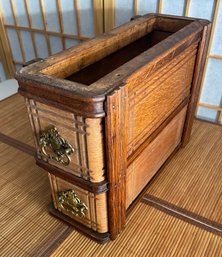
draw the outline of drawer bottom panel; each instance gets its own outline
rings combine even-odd
[[[186,105],[171,121],[160,133],[127,168],[126,179],[126,208],[130,207],[129,206],[135,199],[167,159],[180,142],[183,130],[187,107]]]
[[[74,185],[52,174],[48,173],[49,178],[52,192],[53,203],[55,208],[64,214],[90,228],[99,233],[104,233],[108,232],[108,225],[107,202],[107,193],[96,194],[92,193]]]

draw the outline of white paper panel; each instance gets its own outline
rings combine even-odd
[[[38,51],[39,58],[44,58],[48,57],[48,51],[45,35],[42,33],[35,33],[35,38]]]
[[[222,61],[213,59],[209,59],[206,76],[204,84],[204,86],[201,97],[200,102],[203,103],[211,104],[219,106],[221,104],[222,100]]]
[[[1,7],[4,17],[4,19],[6,24],[14,25],[15,24],[14,19],[12,13],[10,2],[9,0],[0,0],[0,3]]]
[[[29,60],[35,59],[34,49],[33,46],[31,37],[31,33],[28,31],[21,31],[21,33],[22,41],[25,53],[26,59],[26,61],[31,61]]]
[[[197,0],[191,0],[190,5],[189,16],[192,17],[197,17],[206,19],[211,20],[212,20],[214,9],[214,1],[212,0],[203,0],[205,1]]]
[[[10,43],[12,51],[13,59],[17,61],[21,61],[22,62],[23,60],[20,47],[18,39],[18,37],[17,33],[15,29],[8,28],[7,31],[8,36]]]
[[[39,29],[43,29],[44,25],[43,27],[43,22],[41,12],[40,5],[39,1],[34,0],[30,0],[28,1],[29,5],[29,8],[32,21],[32,27],[35,28]]]
[[[82,1],[83,0],[79,1],[78,2],[80,16],[81,30],[81,35],[85,36],[92,37],[95,35],[94,24],[94,17],[93,4],[93,0],[86,0]]]
[[[74,1],[66,0],[61,0],[61,6],[63,19],[63,23],[64,33],[68,34],[72,34],[77,35],[76,18],[75,16]]]
[[[219,112],[213,109],[203,107],[199,107],[198,109],[197,116],[198,118],[207,120],[213,122],[217,122],[217,117],[218,119]]]
[[[151,0],[145,1],[143,0],[139,0],[138,3],[138,14],[141,15],[148,13],[156,13],[158,10],[158,0]]]
[[[50,36],[50,41],[52,53],[53,54],[57,53],[63,50],[62,46],[62,42],[61,37],[54,36]]]
[[[175,1],[174,0],[172,5],[172,0],[164,0],[163,2],[162,13],[166,14],[175,15],[182,15],[180,16],[184,15],[185,3],[185,1],[183,0]]]
[[[28,27],[29,25],[26,11],[25,6],[24,0],[14,0],[14,2],[15,10],[18,22],[18,25],[21,26]]]
[[[55,31],[60,32],[59,20],[57,11],[56,0],[45,0],[44,2],[46,18],[47,22],[47,30],[51,31]]]
[[[66,38],[65,40],[66,46],[66,48],[69,48],[78,44],[79,44],[79,41],[78,40]]]
[[[134,11],[133,9],[134,5],[134,1],[132,0],[116,0],[116,26],[119,26],[126,22],[130,21],[130,20],[134,15]]]
[[[211,54],[217,55],[221,55],[222,57],[222,1],[221,1],[217,19],[216,26],[214,34],[213,41],[212,45]]]
[[[5,79],[6,81],[6,77],[5,73],[4,68],[1,62],[0,63],[0,82],[4,81]],[[1,89],[0,88],[0,90],[1,90]]]

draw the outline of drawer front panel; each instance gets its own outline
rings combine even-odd
[[[185,118],[186,112],[187,107],[184,107],[180,113],[175,116],[171,121],[160,133],[144,150],[129,166],[127,169],[126,182],[126,207],[128,208],[129,206],[142,190],[159,169],[180,142]]]
[[[104,160],[104,144],[102,119],[100,118],[91,119],[76,115],[35,101],[31,99],[26,99],[26,102],[32,127],[34,134],[38,158],[40,158],[52,165],[60,168],[65,171],[73,174],[91,182],[100,182],[105,179]],[[59,133],[73,148],[74,152],[70,156],[71,161],[67,166],[60,163],[43,155],[39,141],[40,135],[51,126],[54,126],[58,129]]]
[[[68,182],[49,173],[48,174],[51,186],[53,202],[56,209],[60,211],[64,214],[81,223],[97,232],[102,233],[108,232],[108,225],[107,202],[107,197],[106,193],[96,194],[92,193],[74,185]],[[60,197],[66,193],[72,191],[77,195],[77,200],[75,199],[72,201],[77,201],[81,204],[82,212],[77,215],[70,212],[71,206],[67,202],[62,203],[62,198]],[[83,216],[81,213],[84,213]]]
[[[134,153],[139,146],[144,142],[177,107],[190,93],[190,88],[192,80],[193,72],[196,56],[196,52],[197,44],[189,48],[183,53],[176,58],[175,58],[165,66],[157,72],[149,76],[148,71],[142,73],[138,70],[138,80],[131,81],[128,85],[129,99],[128,101],[129,105],[129,110],[128,145],[128,156]]]

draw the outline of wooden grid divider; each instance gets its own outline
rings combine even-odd
[[[60,32],[62,36],[61,38],[62,40],[62,45],[64,51],[66,49],[66,45],[64,35],[63,37],[64,33],[63,18],[61,6],[61,0],[57,0],[56,2],[57,6],[58,16],[59,20]]]
[[[189,16],[190,5],[190,1],[192,0],[186,0],[185,9],[184,10],[184,14],[185,16]]]
[[[27,0],[24,0],[25,4],[25,7],[28,20],[29,25],[29,29],[33,28],[32,27],[32,19],[30,13],[29,5]],[[38,52],[35,39],[34,32],[32,31],[30,31],[31,35],[32,43],[34,51],[35,57],[36,58],[40,57],[38,56]]]
[[[74,0],[75,15],[76,19],[77,33],[77,39],[80,40],[81,34],[81,30],[80,19],[80,15],[78,5],[78,0]]]
[[[17,30],[17,32],[19,43],[20,48],[24,64],[27,61],[24,48],[21,35],[20,30]],[[10,0],[10,3],[12,11],[14,21],[16,26],[18,26],[18,19],[16,13],[16,9],[14,3],[14,1],[12,0]]]
[[[9,40],[7,34],[5,30],[4,23],[4,18],[3,13],[0,5],[0,54],[1,60],[5,73],[7,79],[9,79],[13,76],[15,69],[13,62],[12,50],[10,44],[9,45]]]
[[[63,33],[62,35],[60,32],[53,31],[49,31],[48,29],[47,33],[48,35],[52,35],[55,36],[68,38],[73,39],[78,39],[82,41],[84,41],[90,39],[90,37],[81,36],[80,39],[79,39],[77,35]],[[40,33],[45,33],[45,31],[41,29],[36,28],[32,28],[21,26],[17,26],[9,24],[5,24],[3,25],[7,28],[12,28],[16,30],[21,30]]]
[[[108,0],[110,1],[103,0],[104,2],[104,32],[110,31],[112,29],[116,26],[116,16],[115,12],[116,8],[115,9],[116,3],[116,1],[114,0]]]
[[[220,60],[222,60],[222,56],[220,55],[210,55],[212,54],[208,55],[208,58]]]
[[[52,53],[51,46],[49,38],[48,29],[45,11],[44,2],[43,0],[40,0],[40,6],[42,17],[44,30],[47,46],[48,50],[48,54],[51,55]]]
[[[163,7],[163,0],[159,0],[158,3],[158,13],[162,13]]]
[[[138,0],[134,0],[134,16],[138,15]]]
[[[217,21],[218,17],[219,10],[221,2],[221,0],[216,0],[215,2],[215,6],[213,16],[212,28],[211,33],[207,56],[205,65],[202,79],[200,92],[197,106],[199,107],[203,107],[212,109],[216,109],[211,107],[213,107],[213,106],[217,108],[217,110],[219,113],[217,120],[217,123],[220,124],[222,123],[222,111],[220,107],[209,104],[201,103],[200,100],[201,96],[203,92],[203,87],[206,77],[206,73],[208,65],[209,59],[210,58],[215,59],[222,60],[222,57],[217,55],[210,55],[210,52],[212,47],[213,39],[215,31]],[[196,113],[197,115],[198,108],[196,109]]]
[[[103,0],[93,0],[94,16],[94,21],[95,35],[98,36],[102,34],[105,30],[104,29],[104,4]]]

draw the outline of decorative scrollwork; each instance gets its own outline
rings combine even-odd
[[[41,148],[41,151],[42,155],[57,162],[67,166],[70,162],[71,160],[70,156],[74,151],[72,145],[68,143],[65,139],[60,136],[57,128],[53,126],[50,126],[47,130],[42,132],[39,137],[39,144]]]
[[[80,199],[77,195],[74,190],[66,190],[68,191],[60,192],[58,194],[59,204],[59,208],[76,216],[81,218],[85,217],[86,212],[88,209],[88,208]]]

